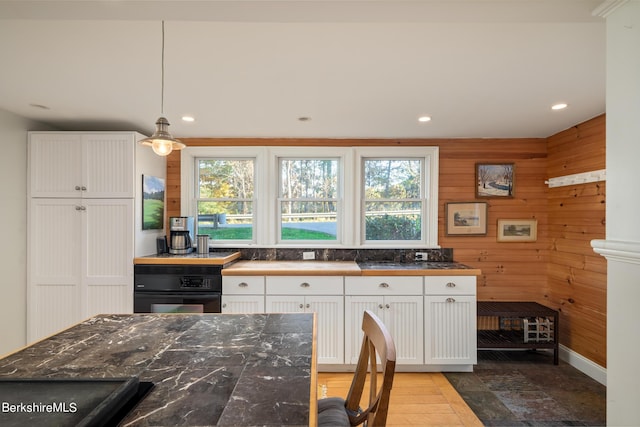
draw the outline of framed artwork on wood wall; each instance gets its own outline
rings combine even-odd
[[[475,165],[476,193],[476,198],[512,198],[515,190],[515,167],[514,163],[478,163]]]
[[[452,202],[445,205],[446,230],[446,234],[450,236],[478,236],[487,234],[487,202]]]
[[[532,242],[537,240],[537,219],[499,219],[497,229],[497,241],[504,242]]]

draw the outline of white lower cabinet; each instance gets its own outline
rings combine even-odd
[[[318,364],[344,364],[344,309],[343,278],[339,276],[312,276],[308,277],[292,276],[266,276],[266,312],[317,312]]]
[[[134,199],[34,199],[30,203],[29,285],[28,290],[29,309],[28,328],[28,338],[30,342],[58,331],[93,315],[104,313],[131,313],[133,309],[132,285],[133,271]]]
[[[221,309],[222,313],[265,313],[265,303],[264,276],[223,276],[222,281],[223,288]]]
[[[422,277],[388,276],[355,276],[345,278],[345,316],[346,320],[345,343],[345,360],[347,364],[356,364],[359,355],[362,338],[362,319],[364,310],[371,310],[379,317],[387,327],[394,339],[396,347],[397,364],[414,365],[424,365],[424,311],[422,291]]]
[[[425,363],[433,365],[454,365],[470,367],[477,362],[476,276],[425,276]]]

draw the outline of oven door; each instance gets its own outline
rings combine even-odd
[[[134,313],[221,313],[221,294],[217,293],[203,292],[134,292]]]

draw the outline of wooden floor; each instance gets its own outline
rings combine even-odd
[[[414,426],[479,426],[483,425],[447,380],[441,373],[395,373],[387,422],[387,427]],[[326,373],[320,372],[318,376],[318,397],[346,397],[353,375],[352,373]]]

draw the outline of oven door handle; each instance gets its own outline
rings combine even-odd
[[[176,297],[192,299],[196,300],[207,299],[213,299],[221,297],[221,293],[215,293],[207,292],[209,293],[197,292],[177,292],[170,291],[166,292],[135,292],[134,297],[158,298]]]

